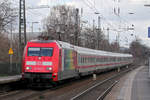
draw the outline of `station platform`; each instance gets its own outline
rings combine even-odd
[[[18,75],[14,76],[10,76],[0,77],[0,84],[4,84],[18,81],[21,79],[21,75]]]
[[[150,100],[150,78],[148,76],[149,74],[148,70],[148,66],[142,66],[138,68],[127,74],[122,78],[120,80],[118,84],[117,85],[113,87],[112,91],[108,94],[104,100]]]

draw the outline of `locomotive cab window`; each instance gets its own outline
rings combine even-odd
[[[52,56],[53,48],[41,48],[41,56]]]
[[[47,56],[51,57],[53,53],[53,48],[48,48],[40,47],[42,48],[36,47],[29,47],[28,50],[28,56]]]
[[[29,47],[28,50],[28,56],[40,56],[40,48],[34,47],[35,48]]]

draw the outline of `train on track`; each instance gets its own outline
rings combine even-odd
[[[30,82],[41,83],[46,82],[50,84],[50,82],[58,82],[64,80],[81,76],[88,75],[94,73],[98,73],[104,71],[121,67],[126,66],[132,63],[133,59],[132,55],[128,54],[115,53],[91,49],[75,46],[65,42],[54,40],[33,40],[28,42],[24,49],[23,57],[22,70],[22,79]]]

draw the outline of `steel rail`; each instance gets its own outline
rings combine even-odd
[[[87,93],[93,89],[103,84],[108,81],[120,76],[121,75],[130,71],[134,69],[132,68],[129,69],[124,71],[112,76],[113,77],[110,77],[106,79],[101,82],[98,83],[93,86],[78,94],[72,98],[71,99],[71,100],[75,100],[79,98],[83,95],[87,95],[85,94]]]
[[[15,95],[23,93],[25,91],[15,90],[17,91],[6,92],[0,95],[0,99],[4,99],[3,98]]]
[[[103,92],[97,99],[98,100],[103,100],[105,97],[111,90],[119,81],[115,81],[111,86],[106,89],[107,90]]]

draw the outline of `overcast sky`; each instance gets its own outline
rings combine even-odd
[[[108,26],[111,30],[110,29],[110,40],[111,42],[115,40],[117,35],[115,31],[112,31],[114,29],[122,28],[120,30],[120,40],[122,46],[128,46],[128,45],[131,41],[135,39],[135,36],[141,39],[142,39],[143,43],[149,45],[150,47],[150,39],[147,38],[148,34],[147,31],[148,26],[150,26],[150,7],[145,7],[144,4],[150,4],[150,2],[147,1],[149,0],[119,0],[121,2],[117,2],[118,0],[26,0],[26,6],[29,7],[36,7],[42,5],[48,5],[51,7],[57,5],[65,4],[66,5],[70,5],[80,9],[83,8],[83,13],[82,20],[87,21],[88,21],[88,26],[90,27],[92,26],[93,18],[96,22],[97,20],[98,15],[95,15],[94,12],[99,12],[102,20],[101,19],[101,24],[103,29],[106,29]],[[29,10],[27,10],[27,23],[27,30],[30,31],[31,31],[31,22],[39,22],[47,16],[50,11],[50,8],[46,8],[48,9]],[[123,28],[132,27],[132,23],[134,25],[135,31],[124,31]],[[118,16],[114,14],[114,7],[116,8],[120,8],[120,15]],[[37,28],[34,30],[38,30],[40,28],[42,28],[42,23],[41,23],[33,25]],[[13,0],[17,7],[18,3],[17,5],[18,0]],[[131,36],[131,34],[134,34],[134,36]],[[134,14],[129,14],[129,13],[133,13]],[[95,24],[97,25],[97,21]],[[107,33],[106,30],[105,31],[105,33]]]

